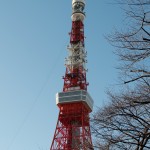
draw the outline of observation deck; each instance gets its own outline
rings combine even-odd
[[[56,94],[56,103],[58,106],[62,104],[69,103],[76,103],[81,102],[85,104],[88,108],[90,112],[93,110],[93,102],[94,104],[93,100],[87,91],[83,90],[78,90],[74,91],[62,92]]]

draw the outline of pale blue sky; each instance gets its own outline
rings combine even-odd
[[[58,109],[55,103],[55,94],[62,91],[63,85],[63,81],[61,78],[65,72],[64,59],[67,55],[67,51],[66,48],[69,43],[69,37],[68,32],[70,32],[71,26],[71,0],[0,0],[0,150],[49,150],[53,137],[56,125],[58,114]],[[90,84],[89,85],[88,90],[95,102],[95,106],[101,106],[105,103],[107,103],[107,97],[105,92],[108,87],[113,88],[117,81],[118,72],[115,68],[118,63],[116,56],[112,53],[113,49],[104,37],[104,35],[110,33],[114,27],[118,28],[122,23],[122,12],[118,5],[109,4],[115,1],[113,0],[87,0],[86,10],[85,31],[86,40],[85,43],[86,50],[88,51],[88,62],[87,66],[88,70],[87,79]]]

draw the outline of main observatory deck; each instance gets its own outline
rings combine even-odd
[[[83,90],[75,90],[77,91],[62,92],[56,94],[56,104],[58,105],[66,103],[74,103],[81,102],[85,103],[89,108],[91,112],[93,108],[93,100],[87,91]]]

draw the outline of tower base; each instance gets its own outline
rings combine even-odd
[[[89,111],[83,102],[79,102],[77,103],[70,103],[62,104],[59,106],[60,110],[57,124],[53,140],[50,150],[93,150],[91,136],[89,120]]]

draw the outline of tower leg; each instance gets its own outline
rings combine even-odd
[[[92,148],[92,143],[90,130],[89,117],[89,113],[87,109],[84,105],[83,103],[76,103],[72,104],[67,104],[61,105],[60,110],[60,111],[56,128],[55,133],[52,144],[50,150],[91,150]]]

